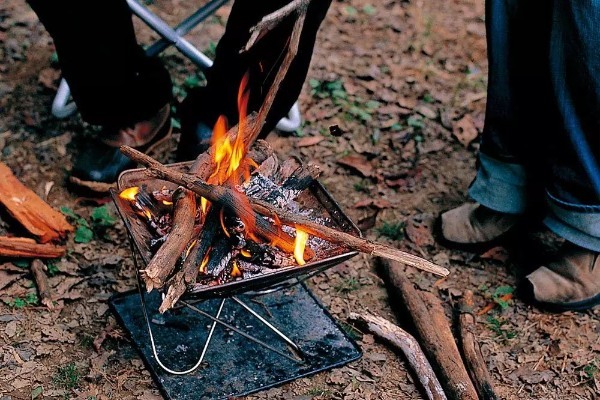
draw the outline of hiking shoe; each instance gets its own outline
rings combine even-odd
[[[113,130],[111,133],[107,132],[84,149],[79,155],[75,163],[70,180],[75,185],[97,192],[107,192],[115,183],[120,173],[127,169],[133,168],[136,164],[120,152],[119,146],[126,145],[133,147],[142,152],[149,153],[170,138],[171,130],[170,105],[168,104],[159,110],[157,114],[148,120],[141,121],[130,127]]]
[[[492,210],[477,203],[466,203],[458,207],[442,214],[440,218],[441,222],[440,226],[443,239],[451,243],[466,245],[475,245],[487,243],[496,240],[508,232],[516,225],[520,218],[518,214],[512,214],[502,213]]]
[[[560,250],[556,260],[545,266],[541,266],[525,278],[519,287],[519,293],[521,297],[533,304],[552,311],[580,311],[588,309],[600,303],[600,253],[582,248],[567,242]]]

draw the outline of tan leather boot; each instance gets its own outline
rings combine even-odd
[[[444,239],[450,242],[460,244],[483,244],[497,239],[514,227],[520,218],[520,215],[501,213],[487,208],[477,203],[466,203],[441,215],[441,232]]]
[[[569,243],[563,245],[556,260],[545,266],[540,267],[526,277],[520,288],[521,295],[526,299],[545,308],[557,311],[578,310],[588,309],[600,303],[600,253],[585,249]]]
[[[170,104],[166,104],[152,118],[137,123],[132,126],[105,132],[96,140],[90,141],[78,156],[69,179],[71,183],[78,187],[100,193],[107,192],[115,183],[120,173],[127,169],[135,167],[136,163],[132,161],[120,152],[119,145],[129,145],[144,153],[148,154],[169,139],[171,132]]]

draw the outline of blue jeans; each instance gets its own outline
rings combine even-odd
[[[597,156],[600,156],[600,52],[597,47],[600,42],[600,0],[486,0],[489,68],[488,97],[485,126],[482,138],[477,175],[469,190],[470,196],[476,201],[496,211],[518,214],[543,209],[545,213],[544,223],[553,231],[572,243],[596,251],[600,251],[600,170]]]

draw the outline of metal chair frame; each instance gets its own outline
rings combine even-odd
[[[170,27],[165,21],[153,13],[138,0],[126,0],[132,12],[153,30],[162,37],[146,49],[146,54],[150,56],[156,56],[168,47],[173,46],[183,55],[204,71],[211,67],[213,63],[211,59],[199,50],[184,37],[190,31],[213,14],[229,0],[212,0],[200,8],[174,28]],[[70,100],[70,88],[63,78],[60,83],[52,105],[51,113],[57,118],[62,119],[74,114],[77,108],[76,104]],[[277,129],[287,132],[293,132],[301,126],[301,117],[297,101],[290,110],[287,117],[281,119],[277,125]]]

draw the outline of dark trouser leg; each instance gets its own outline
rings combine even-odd
[[[547,170],[546,153],[547,135],[557,123],[550,120],[557,113],[553,111],[548,62],[551,4],[544,0],[527,1],[515,0],[487,0],[486,5],[486,16],[489,66],[488,95],[485,126],[482,138],[478,174],[469,191],[472,198],[491,209],[501,212],[519,214],[524,212],[528,204],[543,193],[544,177],[543,171]]]
[[[293,26],[294,18],[290,18],[257,42],[249,52],[240,55],[239,51],[246,43],[250,35],[249,30],[264,16],[286,5],[291,0],[236,0],[227,23],[226,32],[218,43],[214,65],[207,75],[207,86],[189,95],[182,107],[182,122],[187,118],[200,118],[211,126],[220,114],[226,115],[232,124],[237,123],[237,93],[241,79],[245,73],[249,71],[250,95],[249,111],[255,111],[260,107],[284,56]],[[318,29],[328,10],[331,0],[315,0],[310,5],[300,40],[299,51],[289,70],[287,77],[282,84],[263,131],[263,136],[273,129],[279,119],[285,116],[299,95],[308,70]]]
[[[92,124],[121,127],[148,118],[154,114],[171,99],[171,84],[169,74],[157,59],[147,58],[136,41],[131,18],[131,13],[124,0],[105,0],[94,2],[75,0],[28,0],[30,4],[54,40],[63,74],[70,86],[73,97],[84,120]]]
[[[598,52],[598,42],[600,38],[600,5],[597,1],[585,0],[562,1],[554,0],[554,7],[550,54],[550,63],[553,89],[560,120],[556,130],[556,136],[551,139],[552,146],[550,154],[552,163],[550,183],[548,189],[550,212],[545,222],[553,231],[577,245],[600,252],[600,147],[600,52]]]

